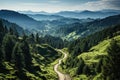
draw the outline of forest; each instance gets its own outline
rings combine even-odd
[[[24,14],[16,11],[8,10],[0,10],[0,80],[120,80],[120,75],[119,77],[120,71],[120,35],[120,15],[119,11],[107,12],[102,12],[103,11],[97,12],[87,11],[77,12],[65,11],[57,13],[51,14],[47,13],[41,14]],[[101,16],[99,19],[97,15]],[[110,14],[106,16],[106,13]],[[87,16],[84,15],[88,14],[88,19]],[[84,17],[84,18],[80,18],[80,17]],[[97,16],[92,16],[95,15]]]

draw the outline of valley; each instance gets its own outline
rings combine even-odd
[[[58,69],[61,64],[61,60],[62,61],[67,58],[67,54],[64,52],[60,50],[59,51],[65,56],[63,58],[58,60],[58,63],[54,66],[54,70],[57,74],[59,78],[59,80],[72,80],[70,76],[67,74],[65,74],[59,71]]]
[[[0,10],[0,80],[119,80],[120,78],[119,76],[120,72],[119,66],[120,60],[120,10],[109,10],[91,11],[87,10],[81,11],[63,11],[54,13],[40,12],[22,11],[4,10]]]

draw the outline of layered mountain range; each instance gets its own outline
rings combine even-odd
[[[67,11],[51,14],[23,14],[18,12],[7,10],[1,10],[0,13],[0,18],[7,20],[10,22],[14,23],[20,26],[24,29],[34,33],[38,33],[42,35],[50,35],[58,37],[61,37],[62,39],[71,40],[76,39],[80,37],[84,37],[95,32],[103,29],[109,26],[111,26],[115,24],[119,24],[120,22],[120,15],[116,15],[119,14],[119,11],[108,11],[110,10],[104,11],[95,11],[97,12],[89,11],[81,11],[83,12],[77,11]],[[76,16],[78,17],[69,16],[72,15]],[[115,16],[110,16],[110,15],[114,15]],[[85,15],[86,17],[83,16]],[[68,16],[65,16],[66,15]],[[80,17],[81,16],[83,17]],[[96,16],[98,17],[95,17]],[[110,17],[107,17],[108,16]],[[81,18],[78,18],[79,17]]]

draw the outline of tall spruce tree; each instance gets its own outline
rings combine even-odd
[[[2,47],[2,51],[4,55],[4,59],[8,61],[11,61],[11,57],[12,51],[16,41],[16,37],[13,35],[6,34],[4,38],[3,37]]]
[[[17,42],[14,47],[13,49],[12,56],[12,60],[11,60],[15,65],[18,70],[20,70],[25,67],[25,62],[24,61],[25,57],[24,59],[24,53],[22,51],[21,47],[21,43]]]
[[[39,43],[39,34],[37,32],[36,37],[36,43]]]
[[[102,63],[103,60],[101,58],[95,69],[96,73],[100,73],[102,69],[103,61]]]
[[[3,24],[1,20],[0,22],[0,46],[1,46],[4,35],[5,35],[4,30]]]
[[[0,47],[0,66],[1,64],[3,55]]]
[[[31,55],[29,46],[26,40],[21,43],[22,44],[21,47],[23,54],[25,58],[25,64],[27,69],[29,69],[31,67],[32,63],[32,56]]]
[[[83,69],[85,65],[85,63],[83,59],[81,57],[78,63],[78,69],[76,70],[76,74],[78,74],[78,75],[83,73]]]
[[[119,43],[115,40],[112,40],[109,48],[108,49],[108,57],[105,58],[103,62],[103,64],[102,73],[105,80],[120,80],[120,75],[119,77],[120,73],[120,67],[119,69],[120,65],[119,67],[120,63],[120,47]]]

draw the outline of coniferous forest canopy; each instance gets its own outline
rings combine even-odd
[[[64,0],[58,1],[53,0],[49,1],[48,0],[32,1],[25,1],[21,0],[15,1],[16,0],[7,1],[1,0],[0,3],[0,80],[120,80],[120,51],[120,11],[119,0],[92,0],[94,1],[88,0]],[[14,5],[17,4],[18,6]],[[47,2],[47,7],[46,5]],[[12,3],[12,8],[11,6]]]

